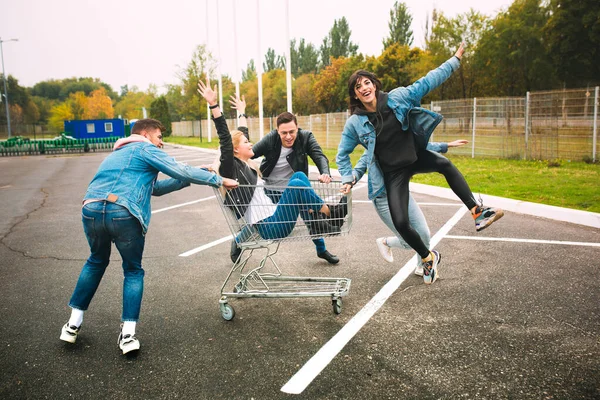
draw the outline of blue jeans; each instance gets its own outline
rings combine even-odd
[[[105,201],[89,203],[82,208],[82,220],[85,234],[89,244],[91,253],[83,267],[69,303],[69,307],[81,310],[87,310],[110,261],[111,245],[113,241],[123,260],[122,265],[124,275],[123,290],[123,302],[122,321],[138,321],[139,317],[143,293],[144,273],[141,262],[145,243],[145,239],[140,222],[125,207]]]
[[[396,229],[392,220],[387,197],[384,193],[382,196],[373,199],[372,201],[380,218],[393,233],[396,236],[392,238],[387,238],[387,246],[408,249],[412,248],[404,240],[400,234]],[[408,211],[408,215],[410,223],[415,231],[418,233],[426,247],[430,248],[430,231],[422,211],[413,197],[409,194]],[[421,258],[419,255],[418,259],[421,264]]]
[[[280,200],[283,192],[272,190],[265,188],[265,193],[273,202],[277,204]],[[324,238],[316,238],[312,240],[315,245],[317,253],[318,254],[322,253],[326,251],[326,247],[325,243]]]
[[[290,179],[287,187],[282,194],[277,204],[275,213],[269,217],[262,220],[255,224],[256,229],[264,239],[275,239],[287,237],[293,229],[299,215],[306,221],[310,221],[312,218],[309,212],[309,208],[316,213],[322,208],[324,202],[316,193],[312,188],[308,177],[302,172],[295,172]]]

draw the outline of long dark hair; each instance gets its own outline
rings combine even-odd
[[[356,98],[355,87],[357,83],[360,78],[365,78],[369,79],[373,83],[376,88],[376,95],[377,97],[382,87],[382,82],[372,73],[363,69],[355,71],[348,80],[348,92],[350,101],[350,113],[353,114],[356,108],[360,108],[364,109],[364,106],[361,101]]]

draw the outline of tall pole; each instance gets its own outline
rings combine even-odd
[[[262,72],[262,62],[260,28],[260,17],[259,0],[256,0],[257,24],[257,44],[256,67],[258,82],[258,101],[259,123],[259,138],[262,139],[264,130],[264,126],[263,99]]]
[[[286,59],[286,75],[287,97],[287,111],[291,113],[292,111],[292,93],[291,70],[291,62],[290,39],[290,35],[289,12],[289,0],[286,0],[285,5],[286,32],[286,53],[285,51]]]
[[[597,139],[598,113],[599,99],[600,91],[600,87],[596,86],[595,89],[594,111],[593,132],[593,158],[592,156],[594,163],[596,160],[596,153]]]
[[[221,46],[220,37],[220,32],[219,9],[219,2],[217,0],[217,44],[218,66],[218,84],[219,104],[221,111],[225,114],[224,112],[225,108],[223,104],[222,85],[221,63],[222,63],[220,50]]]
[[[210,0],[206,0],[206,10],[205,14],[206,22],[205,24],[206,28],[206,59],[205,72],[207,80],[209,79],[209,64],[208,60],[209,48],[209,4],[208,4]],[[207,102],[206,108],[207,112],[207,125],[208,129],[207,136],[207,141],[210,143],[212,139],[211,137],[212,135],[211,111]]]
[[[233,24],[234,48],[234,66],[235,70],[234,71],[233,78],[235,82],[236,95],[239,99],[240,95],[240,83],[238,61],[238,53],[237,30],[237,13],[236,0],[232,0],[234,13]],[[236,125],[239,118],[239,110],[236,110]]]
[[[11,127],[9,107],[9,103],[7,89],[7,78],[4,66],[3,54],[2,43],[10,41],[18,41],[18,39],[9,39],[3,41],[0,37],[0,55],[2,66],[3,81],[4,89],[4,97],[6,112],[7,119],[8,137],[9,139],[11,136]]]

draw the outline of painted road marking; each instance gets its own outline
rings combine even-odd
[[[314,379],[332,360],[381,307],[385,302],[399,287],[406,278],[412,275],[417,258],[416,254],[412,259],[401,268],[398,272],[369,302],[298,371],[281,389],[282,392],[293,394],[300,394]],[[435,247],[441,240],[460,220],[468,210],[462,206],[454,215],[434,236],[431,240],[431,248]]]
[[[202,246],[196,248],[183,253],[178,256],[182,257],[187,257],[207,249],[213,247],[222,243],[233,239],[233,238],[234,237],[231,235],[224,237],[214,241]]]
[[[490,241],[516,242],[525,243],[548,244],[564,245],[579,246],[600,247],[600,243],[594,242],[578,242],[564,241],[546,240],[530,239],[508,238],[482,237],[465,236],[447,235],[446,238],[451,239],[467,240]]]
[[[159,213],[162,212],[181,207],[209,200],[215,199],[215,196],[211,196],[209,197],[200,199],[184,203],[179,204],[152,211],[151,214]]]

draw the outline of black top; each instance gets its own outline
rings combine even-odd
[[[376,142],[374,153],[379,163],[380,168],[384,173],[403,168],[415,162],[417,158],[414,136],[411,132],[402,130],[401,123],[396,117],[392,109],[387,104],[388,95],[384,92],[380,92],[377,101],[377,108],[376,112],[368,112],[363,109],[357,109],[354,114],[359,114],[366,115],[373,126],[376,134]]]

